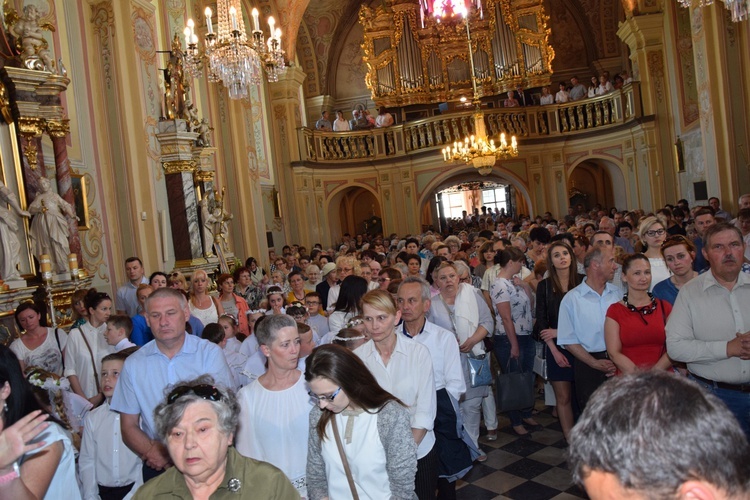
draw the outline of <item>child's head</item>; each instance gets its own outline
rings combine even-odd
[[[107,321],[107,327],[104,335],[108,344],[114,346],[124,339],[129,339],[133,327],[132,325],[132,321],[127,315],[113,315]]]
[[[296,321],[304,324],[309,317],[307,310],[305,306],[302,302],[294,302],[286,308],[286,314],[292,316]]]
[[[101,385],[103,395],[109,400],[113,394],[125,361],[129,355],[136,351],[138,347],[132,347],[118,352],[109,354],[102,359],[101,370]]]
[[[248,326],[251,335],[254,331],[257,323],[260,318],[265,317],[264,311],[259,310],[251,313],[248,317]]]
[[[208,341],[218,345],[223,348],[226,344],[226,341],[224,329],[219,323],[210,323],[205,326],[202,334],[202,338],[208,340]]]
[[[310,292],[306,294],[304,302],[310,316],[314,316],[318,314],[321,306],[321,299],[320,295],[316,292]]]
[[[299,335],[300,342],[299,349],[299,357],[302,358],[310,355],[315,346],[314,338],[313,333],[311,327],[303,323],[297,322],[297,327]]]
[[[223,329],[226,339],[228,339],[236,337],[238,323],[234,316],[228,314],[224,314],[219,318],[218,323]]]

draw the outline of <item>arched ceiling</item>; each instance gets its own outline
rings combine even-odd
[[[619,21],[625,17],[621,0],[544,0],[552,31],[551,43],[557,54],[553,67],[558,71],[564,68],[596,68],[594,62],[600,59],[620,57],[623,47],[616,34]],[[275,0],[281,11],[296,12],[303,3],[308,3],[302,15],[297,39],[296,54],[302,68],[308,76],[304,86],[305,96],[310,97],[318,95],[337,95],[334,77],[347,34],[357,22],[359,8],[364,2],[360,0]],[[284,9],[281,4],[296,4],[296,8]],[[383,0],[368,0],[371,5],[378,5]]]

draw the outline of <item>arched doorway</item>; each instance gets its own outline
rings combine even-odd
[[[581,206],[586,210],[590,210],[598,205],[604,208],[615,207],[620,196],[616,196],[613,184],[612,170],[600,160],[588,159],[576,165],[569,173],[567,183],[568,202],[569,206]],[[622,188],[624,200],[624,184]]]
[[[379,201],[373,192],[363,187],[353,186],[341,190],[332,197],[328,205],[329,209],[329,221],[331,225],[331,233],[332,241],[339,241],[344,233],[357,234],[382,232],[382,210]]]
[[[493,204],[490,200],[485,201],[482,191],[493,189],[508,190],[505,199],[507,210],[517,214],[530,214],[534,211],[532,206],[527,187],[519,180],[504,172],[496,169],[488,176],[481,176],[472,166],[448,174],[438,176],[429,183],[420,200],[420,214],[423,231],[432,226],[437,230],[439,218],[448,216],[438,204],[438,194],[456,186],[470,185],[477,189],[471,189],[469,194],[461,194],[465,199],[465,208],[470,214],[473,207],[479,208],[481,214],[481,206]],[[503,196],[499,193],[498,198]]]

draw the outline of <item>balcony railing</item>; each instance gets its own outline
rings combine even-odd
[[[473,111],[469,110],[409,122],[391,127],[352,132],[324,132],[303,127],[297,130],[301,160],[306,163],[335,164],[382,160],[440,149],[474,132]],[[642,117],[642,107],[639,82],[633,82],[620,89],[605,95],[559,105],[483,109],[486,132],[493,138],[503,132],[507,135],[516,135],[520,143],[525,139],[554,139],[607,130]]]

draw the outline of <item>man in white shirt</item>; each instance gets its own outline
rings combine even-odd
[[[440,460],[438,488],[440,498],[451,491],[455,497],[455,481],[465,475],[472,466],[472,458],[468,447],[462,438],[465,432],[458,433],[456,408],[459,400],[466,389],[461,363],[457,339],[453,333],[427,321],[426,316],[431,304],[431,294],[429,284],[421,278],[411,276],[404,279],[398,288],[397,303],[403,320],[398,329],[399,333],[427,347],[431,354],[435,385],[437,406],[437,414],[435,422],[436,445]]]
[[[581,410],[584,409],[592,393],[608,378],[615,374],[615,366],[607,357],[604,335],[604,326],[606,313],[610,305],[620,300],[621,296],[620,291],[608,282],[613,277],[616,265],[613,249],[595,245],[585,258],[586,280],[566,294],[561,303],[559,311],[557,344],[569,351],[576,359],[574,366],[574,378],[576,386],[576,393]]]
[[[117,314],[125,314],[130,317],[132,317],[139,313],[139,305],[136,295],[137,289],[140,284],[149,284],[148,280],[144,275],[144,269],[141,261],[139,257],[129,257],[125,262],[125,268],[128,282],[118,288],[116,295],[116,303],[115,303]]]

